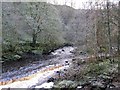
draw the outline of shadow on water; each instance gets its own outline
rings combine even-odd
[[[11,61],[3,62],[2,65],[2,73],[8,72],[16,70],[18,70],[22,67],[32,65],[30,64],[34,64],[38,63],[38,60],[40,64],[40,61],[44,61],[53,57],[54,56],[46,55],[41,55],[30,53],[24,53],[22,56],[22,58],[15,61]]]

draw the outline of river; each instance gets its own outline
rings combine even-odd
[[[76,48],[75,47],[69,46],[68,47],[64,47],[56,50],[54,52],[50,52],[52,53],[49,55],[53,57],[49,59],[44,58],[43,60],[37,60],[30,62],[26,62],[26,60],[19,62],[14,62],[13,64],[13,62],[8,65],[9,68],[8,68],[4,71],[0,77],[0,80],[1,84],[0,88],[26,88],[37,87],[39,84],[39,86],[46,82],[49,78],[54,76],[56,75],[56,71],[63,70],[61,69],[67,68],[70,66],[65,64],[66,61],[70,62],[71,61],[73,56],[74,56],[74,54],[70,52],[72,51]],[[25,77],[30,77],[26,79],[23,79]],[[21,80],[22,77],[23,80]],[[10,71],[9,69],[10,67]]]

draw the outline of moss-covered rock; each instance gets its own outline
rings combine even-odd
[[[17,60],[21,58],[21,56],[16,54],[10,53],[8,54],[6,54],[2,56],[2,61],[12,61]]]
[[[79,85],[74,81],[66,80],[65,80],[58,82],[55,86],[54,84],[54,88],[75,88]]]
[[[32,53],[41,55],[42,53],[42,51],[38,50],[32,50]]]

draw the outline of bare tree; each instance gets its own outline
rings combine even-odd
[[[56,5],[58,5],[58,1],[54,0],[53,3]]]
[[[64,5],[67,5],[67,0],[65,0],[64,3]]]
[[[45,16],[47,15],[46,9],[46,5],[44,2],[41,6],[39,2],[30,2],[28,3],[24,3],[25,7],[23,5],[24,10],[25,9],[22,13],[22,10],[18,9],[18,12],[24,17],[24,21],[29,25],[29,27],[32,31],[32,46],[35,47],[37,42],[37,37],[40,32],[44,29],[43,25]],[[44,16],[40,14],[42,13],[46,14]]]

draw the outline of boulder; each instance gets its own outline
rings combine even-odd
[[[92,81],[91,84],[92,87],[97,88],[104,88],[102,89],[106,88],[106,86],[103,82],[99,81]]]
[[[52,78],[50,78],[46,81],[49,83],[50,82],[54,82],[55,79],[51,77]]]
[[[60,82],[53,87],[57,88],[76,88],[78,85],[76,82],[68,80],[64,80]]]
[[[22,57],[19,55],[14,55],[15,60],[16,59],[20,59]]]

